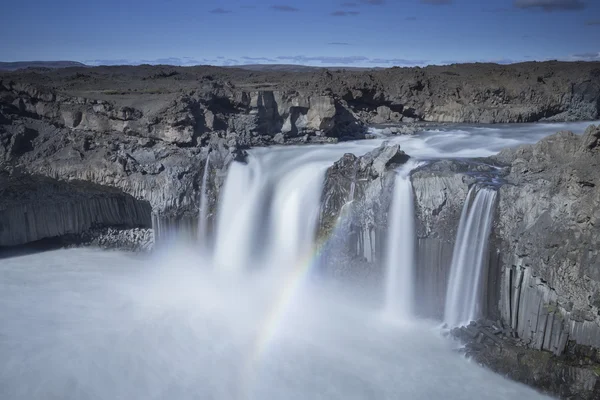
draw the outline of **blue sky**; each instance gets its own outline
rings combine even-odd
[[[600,60],[600,0],[275,0],[269,1],[219,0],[21,0],[2,6],[3,17],[0,26],[0,61],[41,60],[73,60],[93,64],[165,63],[186,65],[195,64],[231,65],[236,64],[273,63],[320,65],[370,66],[417,65],[478,61],[509,62],[552,59],[569,60]]]

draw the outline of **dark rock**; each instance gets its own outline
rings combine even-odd
[[[151,222],[151,209],[149,203],[136,200],[131,196],[114,189],[85,182],[60,182],[50,178],[15,173],[11,175],[5,173],[0,175],[0,246],[15,246],[50,238],[72,235],[84,234],[94,228],[117,226],[125,228],[144,227],[149,229]]]
[[[394,180],[394,169],[407,161],[409,157],[396,145],[384,145],[360,157],[348,153],[327,170],[323,192],[318,237],[327,238],[327,247],[323,249],[323,261],[322,270],[330,274],[334,274],[339,279],[351,279],[365,286],[376,283],[381,277],[381,272],[378,268],[381,257],[382,240],[387,224],[387,216]]]

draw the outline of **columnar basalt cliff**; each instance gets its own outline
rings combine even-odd
[[[569,132],[560,132],[535,144],[501,152],[495,159],[510,165],[510,172],[506,178],[509,183],[501,188],[496,234],[502,259],[501,301],[499,305],[503,319],[523,338],[529,341],[532,347],[562,353],[569,342],[600,348],[600,263],[598,258],[600,213],[600,183],[596,170],[600,163],[600,128],[591,125],[582,137]]]
[[[562,397],[592,399],[600,393],[600,378],[598,374],[600,326],[597,297],[599,292],[598,263],[595,254],[599,238],[598,228],[599,184],[595,170],[600,162],[600,128],[591,125],[582,137],[569,132],[560,132],[537,143],[503,151],[498,155],[481,161],[475,172],[464,168],[463,162],[441,161],[429,164],[413,173],[420,242],[430,254],[450,253],[467,187],[474,183],[474,177],[496,176],[501,182],[489,261],[489,275],[485,290],[487,317],[494,321],[472,326],[455,334],[468,342],[467,353],[483,364],[511,377]],[[447,258],[439,264],[439,271],[447,271],[449,263]],[[426,268],[430,270],[435,263],[428,262]]]
[[[10,176],[0,173],[0,247],[20,245],[47,239],[84,233],[94,229],[106,227],[135,228],[149,228],[151,223],[151,208],[147,202],[139,201],[131,196],[109,187],[104,187],[86,182],[75,182],[67,183],[40,176],[21,175],[17,173]]]

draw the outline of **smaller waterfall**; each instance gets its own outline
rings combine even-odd
[[[385,262],[386,272],[385,313],[391,317],[402,320],[412,317],[414,306],[414,280],[416,235],[415,231],[413,191],[409,173],[414,164],[398,172],[395,179],[393,196],[389,216],[389,221],[387,237]]]
[[[208,236],[208,207],[209,207],[207,195],[207,184],[209,172],[210,164],[210,152],[206,159],[200,191],[199,213],[198,218],[198,232],[197,237],[202,246],[207,247],[206,243]]]
[[[488,188],[480,188],[472,187],[467,195],[460,219],[456,242],[454,247],[445,306],[444,321],[450,327],[460,326],[478,318],[481,314],[482,292],[483,280],[486,266],[489,236],[491,231],[496,194],[495,190]]]

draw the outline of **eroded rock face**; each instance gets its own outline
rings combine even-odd
[[[151,208],[147,202],[139,201],[131,196],[114,189],[83,182],[64,183],[50,178],[15,173],[11,176],[4,174],[0,175],[0,247],[20,245],[49,238],[83,234],[94,228],[113,226],[124,228],[151,227]]]
[[[592,400],[597,398],[600,393],[600,376],[597,369],[600,364],[599,354],[595,351],[581,351],[574,349],[567,355],[560,357],[554,356],[549,352],[535,350],[528,346],[528,342],[514,336],[514,332],[500,321],[481,320],[472,323],[468,326],[455,329],[450,333],[466,344],[462,350],[468,357],[500,374],[512,379],[529,385],[550,395],[558,396],[562,399],[573,399]]]
[[[64,181],[83,181],[118,189],[134,198],[148,203],[154,216],[153,220],[168,230],[173,223],[176,227],[185,219],[190,226],[197,226],[200,190],[205,167],[209,167],[206,191],[208,195],[210,211],[208,215],[210,219],[214,218],[219,190],[224,181],[228,165],[234,160],[244,160],[244,148],[234,143],[230,144],[218,137],[212,137],[206,147],[181,147],[174,144],[156,140],[112,133],[99,134],[91,131],[78,131],[50,125],[43,120],[27,118],[20,118],[10,124],[1,126],[7,140],[0,142],[0,165],[9,170],[16,169],[24,173],[45,176]],[[15,138],[20,135],[24,144],[19,145],[19,151],[15,153]],[[206,157],[210,157],[210,163],[206,163]]]
[[[497,328],[481,333],[486,327],[460,333],[458,337],[469,343],[467,350],[477,361],[512,378],[566,398],[596,398],[600,392],[597,374],[600,330],[598,307],[599,263],[594,255],[599,244],[600,232],[597,228],[600,196],[597,168],[600,162],[600,129],[591,125],[582,137],[569,132],[560,132],[537,143],[506,150],[467,169],[458,161],[439,161],[416,170],[412,176],[417,210],[420,258],[425,255],[426,263],[419,262],[418,273],[422,275],[433,268],[438,279],[447,279],[451,249],[467,188],[482,176],[496,175],[499,186],[499,198],[493,231],[485,305]],[[428,312],[437,317],[434,303]],[[435,303],[435,292],[426,297]],[[423,291],[432,284],[424,284]],[[425,304],[425,311],[433,304]]]
[[[323,190],[318,237],[323,246],[323,270],[340,278],[348,278],[368,286],[381,278],[381,265],[384,235],[387,228],[387,217],[395,176],[394,170],[409,160],[409,156],[402,151],[398,145],[384,145],[360,157],[348,153],[328,169]]]
[[[262,145],[271,143],[276,134],[283,133],[285,138],[295,138],[307,135],[340,136],[340,130],[335,128],[338,120],[344,128],[351,128],[357,132],[363,130],[361,121],[349,111],[342,101],[331,96],[310,92],[271,90],[250,91],[236,90],[216,83],[189,94],[177,94],[161,97],[152,104],[142,104],[144,110],[128,105],[122,105],[115,101],[57,95],[51,89],[41,89],[31,84],[0,81],[0,102],[12,113],[41,119],[75,130],[102,133],[117,133],[153,139],[184,146],[205,144],[216,131],[223,137],[229,132],[235,132],[238,140],[246,145]]]
[[[373,71],[318,70],[302,73],[253,72],[213,67],[103,67],[48,71],[0,73],[0,105],[17,113],[45,120],[75,130],[118,133],[154,139],[183,146],[204,145],[214,132],[223,137],[233,131],[244,145],[270,145],[277,134],[280,142],[305,137],[356,138],[365,134],[364,123],[411,123],[415,121],[493,123],[551,120],[592,120],[600,116],[600,68],[597,63],[563,63],[549,62],[511,65],[473,64],[420,68],[395,68]]]
[[[503,262],[500,310],[503,317],[521,337],[529,340],[532,347],[562,353],[568,341],[599,348],[600,344],[600,278],[600,260],[597,249],[600,245],[600,181],[597,171],[600,164],[600,129],[591,125],[582,137],[569,132],[560,132],[537,143],[501,152],[495,159],[510,164],[510,173],[507,177],[508,183],[500,189],[496,234]]]

